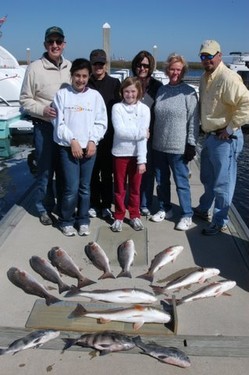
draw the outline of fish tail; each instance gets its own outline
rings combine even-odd
[[[0,348],[0,355],[4,355],[7,351],[7,348]]]
[[[62,284],[58,286],[59,290],[59,294],[60,294],[71,289],[72,288],[68,285],[63,283],[64,284]]]
[[[122,270],[117,276],[117,278],[124,277],[132,278],[131,272],[127,270],[125,271]]]
[[[146,274],[142,274],[136,277],[136,278],[140,278],[146,280],[150,282],[153,282],[153,275],[149,272],[144,273]]]
[[[64,296],[64,297],[68,298],[66,297],[71,297],[75,295],[79,292],[80,289],[74,285],[72,285]]]
[[[78,282],[78,286],[77,286],[79,289],[92,284],[96,283],[96,282],[87,278],[83,278],[82,280],[81,278]]]
[[[104,272],[98,279],[98,280],[110,278],[115,279],[115,277],[111,271],[106,271],[108,272]]]
[[[81,304],[77,304],[76,309],[72,311],[68,317],[68,319],[76,318],[79,317],[84,316],[87,311]]]
[[[65,343],[65,345],[63,349],[62,348],[62,352],[63,352],[72,346],[77,342],[77,339],[71,338],[62,338],[62,339]]]
[[[46,305],[49,306],[52,304],[59,303],[57,302],[61,302],[61,300],[56,297],[55,297],[50,294],[49,295],[45,297],[46,301]]]

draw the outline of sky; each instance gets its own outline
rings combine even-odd
[[[181,54],[190,62],[199,61],[198,54],[201,43],[207,39],[216,39],[221,45],[223,55],[227,55],[232,51],[249,52],[249,0],[153,0],[149,2],[144,0],[58,0],[44,0],[38,1],[32,0],[10,0],[1,2],[0,12],[0,18],[7,15],[7,19],[0,29],[2,36],[0,40],[0,45],[8,50],[19,60],[26,60],[28,47],[30,51],[31,60],[39,58],[44,51],[43,45],[45,30],[51,26],[59,26],[63,29],[66,36],[66,47],[63,55],[70,60],[80,57],[89,58],[90,51],[97,48],[103,48],[103,25],[107,22],[110,26],[110,58],[130,60],[141,50],[146,50],[152,53],[156,52],[156,60],[165,61],[168,55],[173,52]]]

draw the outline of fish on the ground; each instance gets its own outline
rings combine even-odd
[[[176,304],[178,305],[189,302],[195,301],[201,299],[212,297],[218,297],[222,295],[230,296],[231,295],[226,292],[236,286],[236,282],[231,280],[222,280],[215,282],[211,283],[206,286],[200,288],[194,292],[183,297],[179,299],[176,299]],[[171,298],[167,298],[164,300],[168,301],[171,301]]]
[[[203,283],[208,279],[212,277],[217,276],[220,272],[220,270],[216,268],[207,268],[199,267],[194,270],[183,275],[181,277],[177,277],[170,281],[164,286],[159,286],[153,285],[151,286],[155,294],[162,294],[168,291],[173,290],[179,290],[182,288],[190,287],[192,285],[196,283],[202,284]]]
[[[143,350],[142,354],[146,354],[157,359],[161,362],[173,365],[184,368],[190,367],[191,363],[189,357],[181,350],[177,348],[173,347],[165,347],[157,344],[153,342],[148,344],[143,342],[139,336],[138,337],[134,337],[133,340],[135,342],[136,346]]]
[[[95,267],[102,271],[103,271],[103,274],[97,279],[115,278],[115,277],[111,271],[110,266],[109,258],[107,256],[105,252],[97,242],[92,241],[88,243],[85,247],[85,253],[87,256],[91,261]]]
[[[135,347],[135,344],[132,337],[117,331],[107,330],[100,332],[94,333],[84,334],[77,338],[62,338],[65,344],[63,351],[69,348],[73,345],[92,348],[100,352],[100,355],[104,355],[113,352],[126,351],[131,349]]]
[[[136,330],[143,326],[144,323],[163,323],[165,324],[171,322],[171,314],[165,311],[160,310],[150,306],[134,305],[133,307],[125,308],[109,309],[101,311],[88,311],[79,303],[73,312],[68,316],[69,319],[83,317],[93,318],[97,319],[99,323],[107,323],[113,321],[118,321],[125,322],[133,324],[133,329]]]
[[[40,330],[34,331],[23,337],[12,342],[8,347],[4,348],[0,348],[0,355],[7,354],[16,354],[16,353],[26,349],[34,348],[38,348],[47,342],[58,337],[60,335],[60,331],[54,330],[49,330],[51,329],[47,330]]]
[[[29,261],[30,265],[35,272],[36,272],[46,280],[58,285],[59,292],[60,294],[70,289],[70,286],[64,283],[60,276],[60,275],[58,271],[47,259],[37,256],[32,256]]]
[[[11,267],[7,272],[7,276],[10,281],[16,286],[22,289],[25,293],[38,296],[45,299],[48,306],[55,303],[60,302],[61,302],[61,300],[52,295],[48,293],[44,286],[40,283],[31,275],[25,271],[20,269],[16,267]]]
[[[125,241],[119,245],[117,251],[118,255],[118,259],[120,266],[123,270],[118,274],[117,278],[122,277],[127,277],[131,278],[132,276],[130,271],[130,267],[132,266],[134,261],[134,257],[136,254],[135,245],[133,240],[131,239]]]
[[[72,258],[70,257],[66,251],[59,247],[53,247],[48,253],[48,258],[51,262],[53,266],[55,266],[58,270],[61,273],[76,279],[78,280],[78,284],[77,287],[80,288],[93,284],[96,281],[93,281],[85,277],[84,277],[79,268],[74,262]]]
[[[154,274],[164,266],[170,262],[174,262],[177,257],[183,250],[183,246],[179,245],[175,245],[168,248],[167,248],[156,255],[151,262],[151,264],[147,272],[144,274],[137,276],[137,278],[141,278],[149,281],[152,282],[154,278]]]
[[[129,303],[130,304],[138,304],[142,303],[147,304],[154,303],[157,301],[157,297],[153,294],[145,290],[133,288],[120,289],[108,290],[101,290],[85,291],[79,290],[75,288],[66,293],[64,297],[84,297],[89,298],[92,300],[96,300],[105,302],[125,304]]]

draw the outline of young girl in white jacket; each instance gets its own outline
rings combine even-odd
[[[129,212],[131,226],[136,230],[140,230],[144,229],[143,225],[140,219],[140,214],[139,210],[140,204],[140,188],[142,175],[146,170],[147,140],[149,136],[150,112],[149,108],[139,100],[142,98],[142,89],[140,81],[135,77],[128,77],[122,82],[121,89],[122,102],[115,104],[112,109],[112,121],[114,129],[114,135],[112,151],[114,170],[114,193],[115,211],[114,215],[115,221],[111,227],[112,231],[117,232],[122,231],[122,226],[127,208]],[[127,183],[129,192],[127,207],[125,202],[126,196],[126,189]]]

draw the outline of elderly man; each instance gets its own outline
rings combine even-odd
[[[222,60],[222,55],[220,46],[218,42],[214,40],[206,40],[201,46],[199,54],[203,66],[205,70],[200,82],[201,126],[206,135],[201,154],[201,169],[200,173],[201,181],[204,186],[204,193],[200,198],[199,206],[195,210],[195,214],[201,218],[208,221],[211,219],[210,210],[214,201],[213,217],[210,225],[202,231],[203,235],[214,235],[227,229],[229,208],[232,202],[236,183],[237,173],[237,159],[243,147],[243,135],[241,129],[242,126],[249,123],[249,92],[243,83],[240,76],[226,67]]]
[[[35,205],[40,218],[40,222],[44,225],[52,225],[52,217],[51,213],[55,204],[53,189],[53,177],[57,161],[56,145],[53,140],[53,126],[51,122],[56,116],[56,110],[50,106],[56,92],[59,89],[65,84],[70,83],[70,72],[71,62],[63,58],[62,54],[66,44],[63,30],[59,27],[53,26],[46,30],[44,45],[46,51],[41,58],[33,62],[28,66],[23,83],[20,96],[20,102],[25,112],[32,117],[34,128],[34,137],[35,153],[37,164],[36,189]]]

